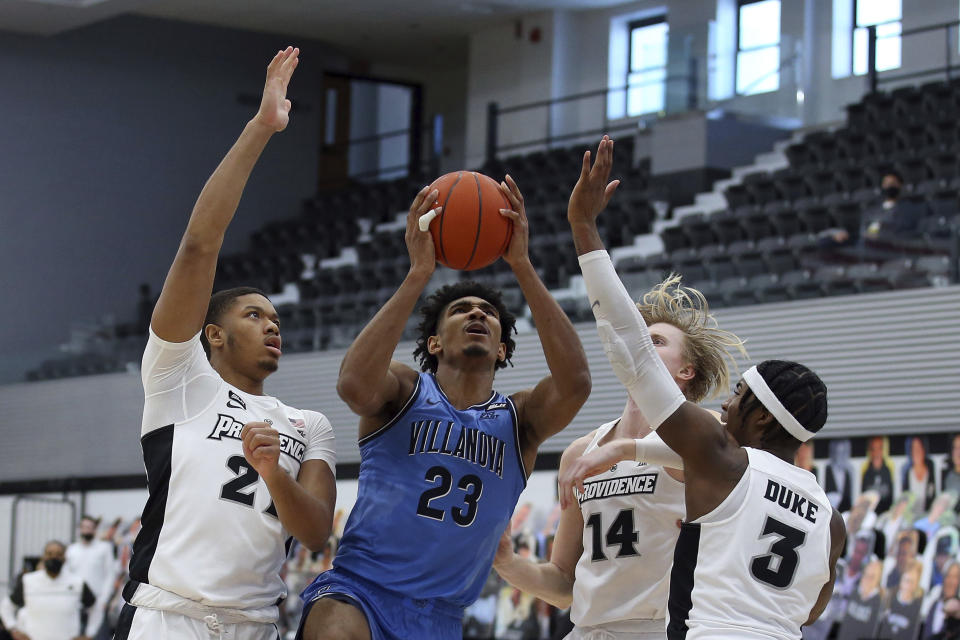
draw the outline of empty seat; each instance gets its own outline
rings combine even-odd
[[[660,232],[660,236],[663,243],[665,252],[669,253],[677,249],[691,246],[689,238],[682,227],[678,226],[664,227]]]
[[[834,226],[834,221],[828,209],[821,205],[808,208],[798,212],[800,218],[806,231],[814,234]]]
[[[790,296],[788,291],[780,281],[776,274],[759,274],[752,277],[748,280],[748,286],[752,291],[755,298],[758,302],[766,303],[781,302],[789,300]]]
[[[821,265],[814,273],[813,278],[820,286],[824,294],[828,296],[841,295],[851,295],[857,293],[857,287],[855,281],[846,274],[846,268],[839,265]]]
[[[714,213],[708,217],[709,222],[713,235],[720,244],[729,244],[745,238],[745,229],[740,225],[741,219],[734,211],[725,210]]]
[[[809,270],[794,270],[786,273],[780,276],[780,283],[788,293],[791,299],[807,299],[820,297],[823,295],[819,284],[811,278]]]
[[[739,276],[732,276],[719,281],[718,288],[718,292],[727,306],[742,306],[756,303],[757,301],[750,286],[746,278]]]

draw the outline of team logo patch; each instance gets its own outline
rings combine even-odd
[[[506,402],[502,402],[500,403],[493,403],[487,406],[487,411],[491,411],[499,409],[504,409],[508,406]]]
[[[291,424],[291,425],[297,432],[302,438],[306,436],[305,424],[304,420],[291,418],[287,418]]]
[[[246,410],[247,408],[244,400],[237,394],[233,390],[228,390],[228,395],[227,408],[236,408]]]

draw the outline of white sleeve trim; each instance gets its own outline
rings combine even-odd
[[[641,314],[620,280],[606,250],[597,250],[578,256],[592,310],[596,319],[598,332],[605,353],[615,373],[654,430],[687,401],[657,353]]]

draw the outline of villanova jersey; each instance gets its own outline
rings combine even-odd
[[[829,578],[830,526],[833,510],[825,494],[812,474],[761,450],[746,447],[750,465],[733,491],[715,510],[693,522],[683,524],[676,547],[670,585],[668,635],[669,640],[689,639],[734,640],[754,639],[800,640],[801,630]]]
[[[335,569],[358,575],[400,595],[418,599],[438,599],[463,608],[476,600],[489,574],[498,544],[527,480],[520,454],[516,413],[512,400],[494,391],[488,400],[460,411],[449,402],[432,374],[421,373],[413,394],[396,417],[375,432],[360,440],[361,460],[358,497],[348,519],[334,563]]]
[[[579,627],[610,625],[621,631],[664,631],[670,567],[674,547],[679,534],[677,522],[685,517],[684,484],[669,476],[662,467],[630,460],[618,463],[611,469],[584,482],[584,493],[577,495],[584,522],[582,554],[576,566],[570,619]],[[616,424],[615,420],[600,427],[584,453],[594,450],[602,439]]]
[[[322,414],[287,407],[273,397],[250,395],[226,383],[208,363],[197,335],[185,343],[169,343],[158,338],[151,329],[143,360],[142,374],[145,396],[141,442],[148,479],[149,496],[142,517],[142,528],[136,538],[129,570],[131,581],[123,591],[130,604],[143,604],[151,586],[210,607],[245,609],[272,607],[287,594],[280,572],[286,553],[287,531],[282,527],[267,487],[243,455],[240,431],[247,421],[267,421],[280,432],[281,451],[279,464],[292,477],[297,478],[302,461],[322,459],[335,471],[332,426]]]

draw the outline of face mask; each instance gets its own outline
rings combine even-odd
[[[64,560],[59,558],[48,558],[44,560],[44,564],[46,569],[50,574],[57,575],[63,567]]]
[[[79,535],[84,541],[89,542],[93,540],[94,536],[94,534],[90,533],[83,533]]]
[[[888,199],[896,199],[899,195],[901,191],[901,188],[896,186],[891,186],[883,189],[884,196]]]

